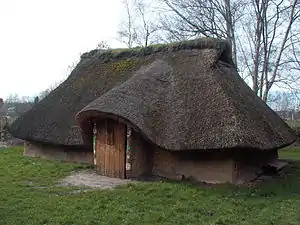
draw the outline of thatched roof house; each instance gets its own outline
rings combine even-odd
[[[98,129],[95,154],[99,172],[106,175],[124,177],[130,177],[125,173],[137,176],[146,173],[169,177],[190,177],[197,180],[212,182],[236,182],[247,180],[264,164],[277,158],[277,149],[285,146],[295,141],[295,136],[290,128],[263,102],[258,98],[239,76],[232,62],[230,48],[227,42],[213,39],[200,39],[166,46],[153,46],[148,48],[100,53],[96,50],[83,55],[80,62],[67,80],[14,123],[11,128],[12,135],[30,141],[25,149],[25,153],[31,155],[44,155],[69,160],[92,162],[93,126]],[[136,154],[131,159],[127,172],[125,168],[125,142],[130,142],[132,150]],[[126,137],[127,127],[133,128],[130,140]],[[112,155],[105,153],[108,148],[117,152]],[[77,113],[78,125],[74,118]]]

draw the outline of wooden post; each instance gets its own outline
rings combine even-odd
[[[96,167],[97,163],[96,154],[97,138],[97,126],[95,122],[93,125],[93,150],[94,164]]]
[[[127,128],[126,137],[125,160],[126,177],[126,178],[130,178],[131,177],[132,165],[132,143],[131,138],[132,132],[132,128],[128,127]]]

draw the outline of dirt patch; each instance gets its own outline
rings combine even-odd
[[[138,182],[132,180],[126,179],[112,178],[104,176],[99,175],[93,170],[83,170],[79,171],[75,171],[73,172],[68,176],[59,181],[58,185],[61,186],[74,186],[87,188],[100,189],[110,189],[120,185],[136,182]]]

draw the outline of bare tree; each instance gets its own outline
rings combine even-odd
[[[8,95],[6,99],[6,102],[14,102],[12,103],[17,102],[21,102],[21,100],[20,96],[16,93],[12,93]]]
[[[118,31],[118,36],[119,40],[126,44],[128,48],[132,48],[136,34],[135,33],[135,29],[133,24],[132,11],[132,10],[129,4],[128,0],[123,0],[123,3],[125,7],[127,15],[127,21],[123,21],[120,25],[120,29]]]
[[[156,34],[159,29],[158,25],[153,22],[148,16],[146,11],[150,9],[149,5],[146,4],[142,1],[140,0],[135,2],[135,7],[137,15],[137,18],[140,19],[140,23],[136,28],[136,37],[135,35],[136,40],[135,40],[138,45],[145,47],[158,42],[159,38],[158,34],[157,36]]]
[[[159,33],[158,35],[159,28],[158,24],[154,22],[153,17],[153,11],[151,11],[151,7],[145,1],[141,0],[122,0],[126,10],[126,20],[121,23],[118,32],[118,39],[127,45],[128,48],[132,48],[136,45],[146,47],[152,44],[157,43],[160,38]]]
[[[298,96],[291,92],[277,91],[276,91],[269,94],[268,102],[269,104],[274,110],[279,111],[297,111],[299,110],[300,102]]]
[[[300,40],[300,36],[298,36],[292,35],[291,41],[292,49],[292,56],[290,56],[291,65],[290,69],[293,71],[299,72],[300,70],[300,44],[299,46]],[[297,25],[299,26],[300,24],[298,23]]]
[[[253,91],[266,102],[268,97],[268,93],[274,84],[287,87],[292,88],[292,84],[300,78],[299,74],[291,74],[287,69],[292,62],[289,53],[296,44],[299,45],[299,41],[295,39],[299,38],[300,32],[298,31],[292,32],[296,23],[299,22],[300,11],[299,10],[299,0],[283,1],[285,0],[251,0],[251,6],[248,11],[245,20],[242,35],[240,35],[241,53],[243,61],[247,68],[247,72],[251,78]]]
[[[162,17],[161,22],[164,29],[175,39],[187,39],[201,36],[204,37],[213,37],[227,39],[230,43],[232,47],[233,59],[234,62],[237,66],[237,48],[235,35],[236,23],[242,15],[242,14],[240,9],[246,4],[242,1],[232,0],[192,0],[188,1],[182,0],[161,0],[167,7],[166,13]]]
[[[252,0],[248,1],[226,0],[192,0],[188,1],[182,0],[160,0],[167,8],[162,15],[162,24],[166,31],[176,40],[188,39],[192,37],[214,37],[228,40],[232,45],[233,60],[244,78],[250,81],[253,91],[266,102],[271,88],[275,85],[293,90],[300,82],[299,44],[300,42],[299,20],[300,13],[299,8],[299,0]]]

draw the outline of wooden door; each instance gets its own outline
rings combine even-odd
[[[96,151],[96,170],[98,174],[110,177],[116,177],[124,179],[125,177],[125,157],[126,135],[126,126],[113,120],[104,120],[97,123],[97,127],[98,133],[97,132]]]

